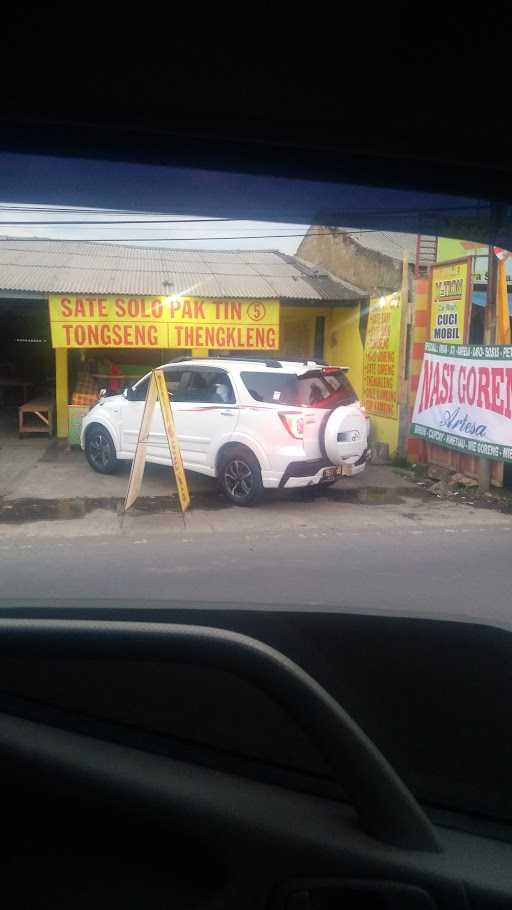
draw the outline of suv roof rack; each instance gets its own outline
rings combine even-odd
[[[280,360],[276,359],[247,355],[232,353],[224,354],[213,355],[213,359],[218,359],[233,360],[251,363],[262,363],[269,367],[282,368],[282,364]]]
[[[190,355],[178,356],[170,359],[167,363],[172,363],[191,362],[197,359],[233,360],[251,363],[264,363],[266,366],[276,368],[282,368],[282,364],[280,360],[266,358],[238,355],[234,353],[232,354],[221,354],[213,355],[212,358],[208,357],[202,358],[195,358]]]

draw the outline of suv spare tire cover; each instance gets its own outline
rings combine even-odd
[[[357,408],[341,406],[332,411],[325,422],[323,432],[323,447],[326,455],[333,464],[340,464],[344,458],[354,457],[359,458],[367,447],[367,432],[366,419]]]

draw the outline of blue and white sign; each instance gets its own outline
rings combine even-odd
[[[431,443],[460,451],[464,453],[512,463],[512,346],[452,345],[427,342],[413,413],[411,433]]]

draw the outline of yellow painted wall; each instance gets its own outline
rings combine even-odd
[[[282,357],[302,355],[306,357],[313,357],[315,337],[315,318],[321,316],[325,317],[325,332],[324,359],[331,365],[344,366],[349,368],[349,378],[357,394],[362,395],[363,349],[359,330],[360,312],[360,304],[330,309],[308,307],[282,307],[280,353]]]
[[[280,356],[284,358],[293,358],[299,356],[306,358],[312,358],[314,354],[315,332],[315,318],[322,316],[327,317],[330,311],[327,309],[311,307],[305,307],[281,306],[280,338]]]
[[[440,262],[477,255],[481,257],[488,255],[488,245],[477,243],[479,242],[463,241],[456,239],[442,238],[438,238],[437,257],[437,261]]]
[[[326,324],[325,351],[325,358],[329,364],[349,367],[348,375],[357,395],[362,396],[363,358],[364,350],[359,330],[360,310],[360,303],[354,306],[330,310]],[[395,454],[398,446],[399,426],[399,420],[370,416],[372,430],[375,440],[388,445],[391,457]]]
[[[392,458],[396,454],[398,446],[399,430],[399,421],[396,419],[385,418],[380,416],[374,416],[370,415],[370,419],[374,441],[381,443],[387,444],[389,448],[389,454]]]
[[[362,395],[363,347],[359,330],[360,312],[360,303],[352,306],[330,310],[326,321],[325,344],[325,358],[330,365],[345,366],[349,368],[348,376],[358,396]]]

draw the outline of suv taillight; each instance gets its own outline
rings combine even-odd
[[[302,415],[292,412],[279,412],[279,417],[290,436],[296,439],[303,439],[304,429],[304,421]]]

